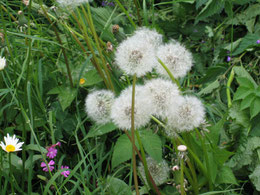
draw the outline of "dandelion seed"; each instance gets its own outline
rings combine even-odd
[[[65,169],[65,171],[61,172],[61,176],[62,175],[67,178],[69,176],[70,172],[68,169],[70,168],[67,166],[63,166],[62,164],[61,169]]]
[[[174,106],[178,104],[171,104],[173,100],[171,99],[178,99],[180,95],[180,93],[177,85],[168,80],[160,79],[162,78],[156,78],[158,79],[154,79],[147,81],[147,82],[144,87],[145,87],[147,93],[145,96],[151,98],[153,111],[152,114],[158,117],[166,118],[166,111],[170,105]]]
[[[9,153],[12,152],[14,152],[22,150],[21,148],[24,142],[19,142],[19,139],[16,138],[16,135],[14,135],[11,137],[8,133],[6,137],[4,137],[4,139],[5,143],[1,142],[0,145],[2,148],[4,150]]]
[[[132,87],[130,86],[122,92],[121,93],[119,97],[115,99],[114,103],[111,108],[111,117],[114,123],[121,129],[126,129],[130,130],[131,128],[131,121],[132,99]],[[144,86],[139,86],[137,85],[135,89],[135,105],[134,114],[135,128],[139,128],[146,125],[149,122],[152,111],[151,106],[151,102],[150,98],[145,96],[144,90]]]
[[[48,166],[51,172],[54,170],[54,166],[52,166],[56,163],[52,160],[48,163],[48,165],[45,164],[47,163],[41,162],[41,167],[42,167],[44,172],[48,172],[49,171],[48,168]]]
[[[85,101],[85,105],[86,111],[89,117],[97,123],[99,124],[103,124],[107,123],[111,121],[111,115],[110,117],[111,110],[111,106],[114,100],[114,95],[111,91],[107,90],[98,90],[100,91],[95,91],[87,96],[86,100]]]
[[[0,57],[0,71],[4,69],[6,65],[6,59],[4,57]]]
[[[185,96],[179,100],[177,108],[171,109],[171,106],[168,110],[167,117],[168,115],[168,123],[169,129],[172,129],[172,131],[181,132],[190,131],[194,129],[195,128],[200,126],[200,124],[204,122],[205,114],[204,107],[202,103],[198,98],[191,96]]]
[[[179,78],[184,77],[191,68],[193,64],[192,56],[190,52],[183,46],[180,43],[176,42],[170,42],[170,43],[163,45],[159,47],[157,52],[157,56],[168,68],[171,72],[175,78]],[[169,77],[167,72],[166,71],[161,65],[162,64],[157,63],[156,69],[158,73],[164,76]]]
[[[154,47],[143,39],[139,37],[135,36],[134,36],[125,40],[119,45],[115,54],[115,59],[116,63],[120,69],[124,71],[127,75],[132,75],[136,74],[138,78],[139,77],[142,76],[151,71],[156,64],[157,62],[155,55]]]
[[[170,169],[166,161],[164,160],[163,160],[159,163],[152,158],[151,157],[147,157],[146,159],[147,163],[147,166],[150,173],[156,185],[160,185],[166,182],[169,176],[169,173]],[[145,176],[145,172],[144,167],[142,163],[140,163],[138,167],[138,169],[142,178],[143,178],[146,184],[148,183]]]

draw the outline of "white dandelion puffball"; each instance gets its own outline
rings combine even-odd
[[[168,68],[175,78],[180,78],[185,76],[190,70],[193,64],[192,55],[186,48],[179,43],[177,42],[170,42],[170,43],[160,46],[157,51],[157,56]],[[158,73],[167,77],[168,77],[168,73],[166,71],[162,66],[160,63],[157,63],[156,69]]]
[[[199,127],[202,122],[203,124],[203,122],[205,118],[205,112],[204,107],[201,101],[197,98],[193,96],[184,96],[181,101],[177,107],[177,109],[169,109],[167,114],[168,118],[168,126],[174,130],[178,131],[176,132],[181,132],[190,131],[197,127]]]
[[[125,129],[130,130],[131,128],[131,121],[132,99],[132,86],[131,86],[126,89],[122,91],[119,97],[115,99],[113,106],[112,104],[111,113],[111,117],[113,121],[120,129],[125,130]],[[152,111],[151,106],[151,102],[149,97],[144,96],[144,88],[143,86],[139,86],[137,85],[135,89],[135,101],[134,118],[135,128],[139,128],[146,125],[149,122]]]
[[[132,36],[125,40],[119,45],[115,54],[115,61],[119,68],[129,75],[133,75],[136,74],[138,78],[139,77],[144,75],[149,72],[155,67],[157,63],[157,59],[156,59],[154,47],[150,44],[145,41],[146,40],[136,36]]]
[[[156,185],[158,185],[158,186],[166,182],[169,176],[170,169],[166,161],[164,160],[162,160],[159,164],[157,161],[150,157],[148,157],[146,158],[147,164],[147,166],[150,173]],[[139,173],[140,171],[141,176],[144,180],[146,184],[148,184],[146,179],[144,167],[141,161],[138,167]]]
[[[72,6],[70,7],[75,7],[81,4],[89,2],[89,0],[56,0],[60,6],[65,7]]]
[[[85,108],[87,113],[89,117],[97,123],[100,124],[105,124],[111,121],[111,104],[112,106],[114,99],[114,93],[108,90],[99,90],[93,92],[88,95],[85,101]]]
[[[157,30],[152,30],[148,28],[144,27],[142,27],[140,28],[135,31],[133,36],[135,36],[145,40],[148,43],[154,46],[156,50],[162,43],[163,37],[163,36],[156,31]]]
[[[0,57],[0,70],[3,70],[5,68],[6,64],[6,59],[4,57]]]
[[[2,148],[4,150],[9,153],[12,152],[14,152],[22,150],[21,148],[24,142],[19,142],[19,138],[18,140],[14,134],[12,137],[11,137],[8,133],[6,137],[4,137],[5,145],[2,141],[0,144],[0,145]]]
[[[152,114],[158,117],[160,117],[165,118],[166,116],[167,110],[169,106],[174,106],[178,104],[172,104],[174,98],[177,102],[180,95],[180,92],[177,85],[171,81],[160,78],[156,78],[158,79],[153,79],[146,82],[145,87],[147,94],[146,96],[151,98],[153,111]]]

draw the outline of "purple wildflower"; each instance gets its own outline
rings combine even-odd
[[[57,149],[55,149],[55,148],[51,146],[52,147],[47,148],[48,151],[47,156],[48,157],[51,159],[53,159],[57,154]]]
[[[111,1],[108,5],[112,7],[114,7],[114,3],[112,2]]]
[[[230,62],[231,61],[231,57],[229,55],[227,58],[227,62]]]
[[[48,168],[49,166],[50,171],[53,171],[54,167],[55,166],[51,166],[55,164],[56,163],[52,160],[48,163],[48,167],[47,167],[46,163],[42,162],[41,165],[42,168],[43,166],[43,171],[48,172]]]
[[[258,44],[260,44],[260,39],[255,42]]]
[[[101,4],[104,8],[107,4],[107,1],[102,1],[102,4]]]
[[[68,171],[69,167],[67,166],[63,166],[62,164],[61,169],[67,169],[64,171],[60,173],[65,177],[69,177],[68,176],[70,173],[69,169]]]

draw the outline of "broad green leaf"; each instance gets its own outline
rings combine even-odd
[[[259,39],[259,36],[255,34],[247,34],[246,36],[242,38],[242,40],[239,45],[237,49],[233,52],[233,55],[237,55],[243,52],[248,48],[252,46],[257,45],[256,41]]]
[[[238,77],[236,78],[239,84],[244,87],[250,89],[255,89],[255,87],[254,83],[251,82],[248,78],[244,77]]]
[[[214,126],[211,126],[208,128],[209,130],[210,131],[208,137],[209,135],[210,140],[214,145],[218,145],[220,134],[220,133],[223,129],[224,124],[226,121],[226,117],[223,117],[222,119],[217,122]]]
[[[231,169],[232,168],[230,168],[226,166],[222,166],[218,172],[217,179],[216,178],[216,183],[221,184],[233,184],[238,185],[237,181]]]
[[[211,172],[211,179],[214,184],[215,182],[215,180],[217,176],[218,170],[218,168],[216,160],[212,152],[207,152],[208,154],[208,158],[210,167],[209,171]],[[206,168],[206,163],[204,160],[204,162]]]
[[[249,113],[248,115],[247,112],[243,111],[240,111],[240,103],[236,102],[233,102],[232,106],[229,110],[229,115],[231,118],[236,120],[236,124],[237,123],[243,126],[244,127],[248,128],[250,125]]]
[[[156,134],[155,135],[152,131],[144,130],[145,131],[140,131],[140,135],[141,141],[143,145],[144,149],[152,158],[158,162],[160,162],[162,159],[162,145],[160,137]]]
[[[77,92],[77,89],[72,89],[69,87],[61,87],[60,90],[58,97],[60,103],[63,111],[69,106],[70,106],[72,102],[76,96]]]
[[[42,158],[42,155],[33,155],[32,161],[29,157],[25,162],[25,169],[31,169],[32,168],[34,163],[40,161],[38,160],[42,160],[43,156]]]
[[[213,90],[219,87],[219,81],[217,80],[213,82],[208,85],[208,86],[201,90],[198,94],[200,97],[202,95],[211,93]]]
[[[254,80],[251,76],[245,69],[245,68],[241,66],[237,66],[233,68],[233,69],[237,76],[238,75],[240,77],[244,77],[248,79],[253,83],[256,88],[257,86],[257,85]]]
[[[82,74],[82,78],[86,79],[85,80],[85,83],[81,86],[91,86],[96,84],[102,81],[103,81],[103,80],[95,69],[91,70],[87,72],[83,75]]]
[[[130,186],[128,185],[123,181],[119,179],[114,177],[108,176],[107,180],[106,181],[106,187],[107,187],[106,191],[107,193],[113,195],[111,194],[118,195],[132,195],[132,192]]]
[[[25,150],[31,150],[40,152],[45,153],[47,153],[47,150],[44,148],[36,144],[30,144],[25,146]]]
[[[255,94],[252,93],[250,94],[243,99],[240,106],[240,109],[243,110],[250,107],[251,104],[255,99],[256,98]]]
[[[225,65],[217,65],[219,66],[214,66],[209,68],[207,71],[205,76],[200,79],[199,80],[197,83],[200,84],[209,82],[214,81],[216,80],[219,75],[223,73],[227,70],[227,66]]]
[[[255,98],[253,102],[251,104],[250,109],[250,113],[251,119],[257,115],[260,111],[260,98],[258,97],[256,98]]]
[[[232,51],[237,48],[240,43],[242,39],[241,38],[227,45],[224,49],[229,50],[227,51],[231,51],[232,48]]]
[[[219,166],[223,166],[224,163],[228,160],[230,156],[234,154],[234,153],[228,151],[224,149],[219,149],[221,148],[217,147],[215,149],[214,147],[213,154],[215,159]]]
[[[249,90],[249,89],[242,86],[241,86],[239,87],[238,87],[237,91],[236,91],[233,99],[234,101],[236,100],[243,99],[249,95],[250,94],[254,92],[254,90]]]
[[[11,153],[11,164],[15,167],[17,167],[15,168],[21,171],[23,166],[22,167],[23,163],[22,159],[15,154],[16,153]]]
[[[115,130],[116,128],[117,130],[117,126],[113,123],[109,123],[99,126],[96,125],[92,126],[89,132],[86,137],[87,138],[98,136],[102,135]]]
[[[120,136],[116,142],[113,153],[112,160],[112,169],[116,167],[118,165],[130,159],[131,159],[132,155],[132,144],[126,134],[124,134]],[[137,147],[138,149],[139,147],[139,146],[136,140],[135,139],[135,143]]]
[[[258,165],[254,170],[252,174],[249,175],[250,180],[251,180],[255,187],[256,187],[257,191],[260,191],[260,165]]]

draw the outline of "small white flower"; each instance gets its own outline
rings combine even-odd
[[[119,45],[115,54],[115,61],[119,68],[129,75],[133,75],[136,74],[138,78],[139,77],[144,75],[149,72],[152,71],[153,67],[157,64],[157,60],[155,55],[155,51],[153,45],[150,44],[140,37],[134,36],[132,36],[125,40]]]
[[[187,146],[183,145],[180,145],[176,148],[181,152],[185,152],[187,150]]]
[[[8,133],[6,137],[4,137],[5,145],[2,141],[0,144],[0,145],[2,148],[4,150],[9,153],[10,152],[14,152],[22,150],[21,148],[24,142],[19,142],[19,138],[18,140],[14,134],[11,138]]]
[[[112,104],[111,113],[111,117],[114,123],[121,129],[126,129],[130,130],[131,128],[131,121],[132,99],[132,86],[131,86],[126,89],[122,91],[119,97],[115,99],[113,106]],[[137,85],[135,89],[135,103],[134,116],[135,128],[139,128],[146,125],[149,122],[152,111],[151,106],[151,102],[149,97],[144,96],[144,88],[143,86],[139,86]]]
[[[114,95],[111,91],[107,90],[97,90],[99,91],[95,91],[88,95],[85,101],[85,105],[86,111],[89,117],[97,123],[100,124],[104,124],[110,122],[111,120],[110,111],[111,113],[111,106],[114,100]]]
[[[0,57],[0,70],[3,70],[5,68],[6,64],[6,59],[4,57]]]
[[[179,167],[180,166],[176,165],[172,167],[172,171],[178,171],[179,169]]]
[[[152,108],[153,106],[154,110],[152,114],[158,117],[160,117],[165,118],[166,113],[169,106],[174,106],[178,104],[171,104],[173,101],[173,99],[178,99],[180,95],[180,93],[178,89],[178,86],[172,82],[168,80],[160,79],[162,78],[156,78],[158,79],[153,79],[148,81],[145,85],[145,89],[147,90],[147,94],[146,96],[151,98],[152,104]]]
[[[159,47],[157,53],[157,57],[166,65],[176,79],[177,78],[184,77],[191,68],[193,64],[192,59],[192,54],[183,46],[180,43],[176,42],[170,42],[170,43],[163,45]],[[158,63],[156,67],[158,73],[167,77],[168,77],[168,74],[161,64]]]
[[[166,182],[168,178],[170,170],[170,169],[166,161],[164,160],[162,160],[159,164],[157,161],[150,157],[148,157],[146,158],[147,164],[147,166],[150,173],[156,185],[160,185]],[[140,163],[138,167],[139,173],[140,171],[141,176],[144,180],[147,185],[147,181],[146,179],[144,167],[142,163]]]
[[[202,103],[198,98],[191,96],[184,96],[178,104],[177,109],[176,108],[172,109],[171,108],[169,109],[167,114],[168,118],[168,124],[169,128],[173,131],[181,132],[190,131],[197,127],[199,127],[202,122],[203,124],[203,122],[205,118],[205,112],[204,107]]]
[[[140,38],[145,40],[148,43],[154,46],[156,50],[162,43],[162,37],[164,37],[155,30],[152,30],[145,27],[142,27],[140,28],[135,31],[133,36],[135,36],[140,37]]]

